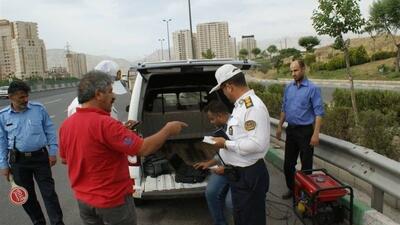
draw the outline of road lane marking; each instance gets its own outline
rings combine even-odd
[[[57,99],[47,102],[44,103],[45,105],[58,102],[62,100],[62,98],[58,98],[60,99]]]
[[[51,115],[50,117],[51,119],[55,118],[55,115]]]

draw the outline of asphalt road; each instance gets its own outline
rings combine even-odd
[[[207,206],[204,198],[196,198],[194,199],[179,199],[173,200],[151,201],[145,205],[137,209],[139,224],[180,225],[208,225],[212,223],[207,210]],[[76,88],[69,88],[50,91],[34,93],[30,93],[30,100],[38,101],[44,104],[48,111],[50,116],[58,129],[63,120],[67,117],[66,109],[68,105],[76,95]],[[80,218],[76,202],[71,191],[65,166],[58,163],[52,170],[56,186],[56,191],[58,194],[64,215],[64,220],[65,224],[76,225],[82,224]],[[0,225],[26,225],[31,224],[30,220],[21,207],[10,204],[8,200],[9,183],[2,177],[0,179]],[[119,117],[123,120],[127,118],[127,114],[125,108],[129,101],[129,93],[118,97],[115,103]],[[0,108],[2,108],[10,102],[6,99],[0,99]],[[40,194],[38,194],[43,211],[45,212],[43,203]],[[38,193],[38,188],[35,189]]]

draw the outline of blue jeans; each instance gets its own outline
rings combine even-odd
[[[231,214],[233,209],[232,203],[230,187],[227,179],[225,176],[219,175],[212,173],[209,178],[205,193],[208,206],[215,225],[227,225],[227,221],[225,218],[224,212],[225,206],[228,210]]]

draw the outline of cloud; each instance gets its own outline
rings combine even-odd
[[[13,21],[32,21],[38,23],[40,38],[44,39],[47,48],[63,48],[68,41],[74,51],[100,55],[107,55],[134,60],[152,52],[159,47],[158,38],[166,38],[166,26],[162,19],[171,18],[170,27],[170,33],[180,29],[189,29],[187,0],[152,0],[148,1],[128,0],[0,0],[0,17]],[[191,0],[192,8],[193,28],[195,32],[196,24],[214,21],[228,21],[231,35],[240,40],[241,35],[252,34],[259,40],[316,33],[312,27],[310,18],[313,10],[317,7],[317,1],[303,0],[248,0],[244,1],[234,0]],[[362,0],[361,5],[362,12],[367,15],[369,6],[373,0]]]

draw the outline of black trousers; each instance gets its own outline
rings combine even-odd
[[[269,174],[265,164],[264,160],[260,159],[254,164],[248,167],[239,168],[237,169],[240,177],[237,182],[230,182],[233,207],[234,221],[235,225],[266,225],[266,214],[265,210],[266,194],[269,188]]]
[[[284,161],[284,171],[286,182],[288,189],[293,191],[294,185],[294,176],[296,169],[297,159],[300,154],[300,158],[302,166],[301,169],[304,170],[312,169],[313,163],[313,154],[314,150],[310,143],[313,132],[313,125],[299,126],[291,126],[289,125],[286,130],[285,154]]]
[[[28,200],[23,206],[24,209],[29,216],[34,225],[45,225],[46,223],[43,213],[36,196],[33,178],[34,178],[40,190],[50,221],[51,225],[64,225],[63,220],[63,215],[55,189],[54,181],[52,177],[51,169],[49,163],[48,154],[46,151],[34,156],[26,156],[20,155],[16,163],[11,163],[11,171],[14,177],[15,183],[23,187],[27,190],[29,195]]]

